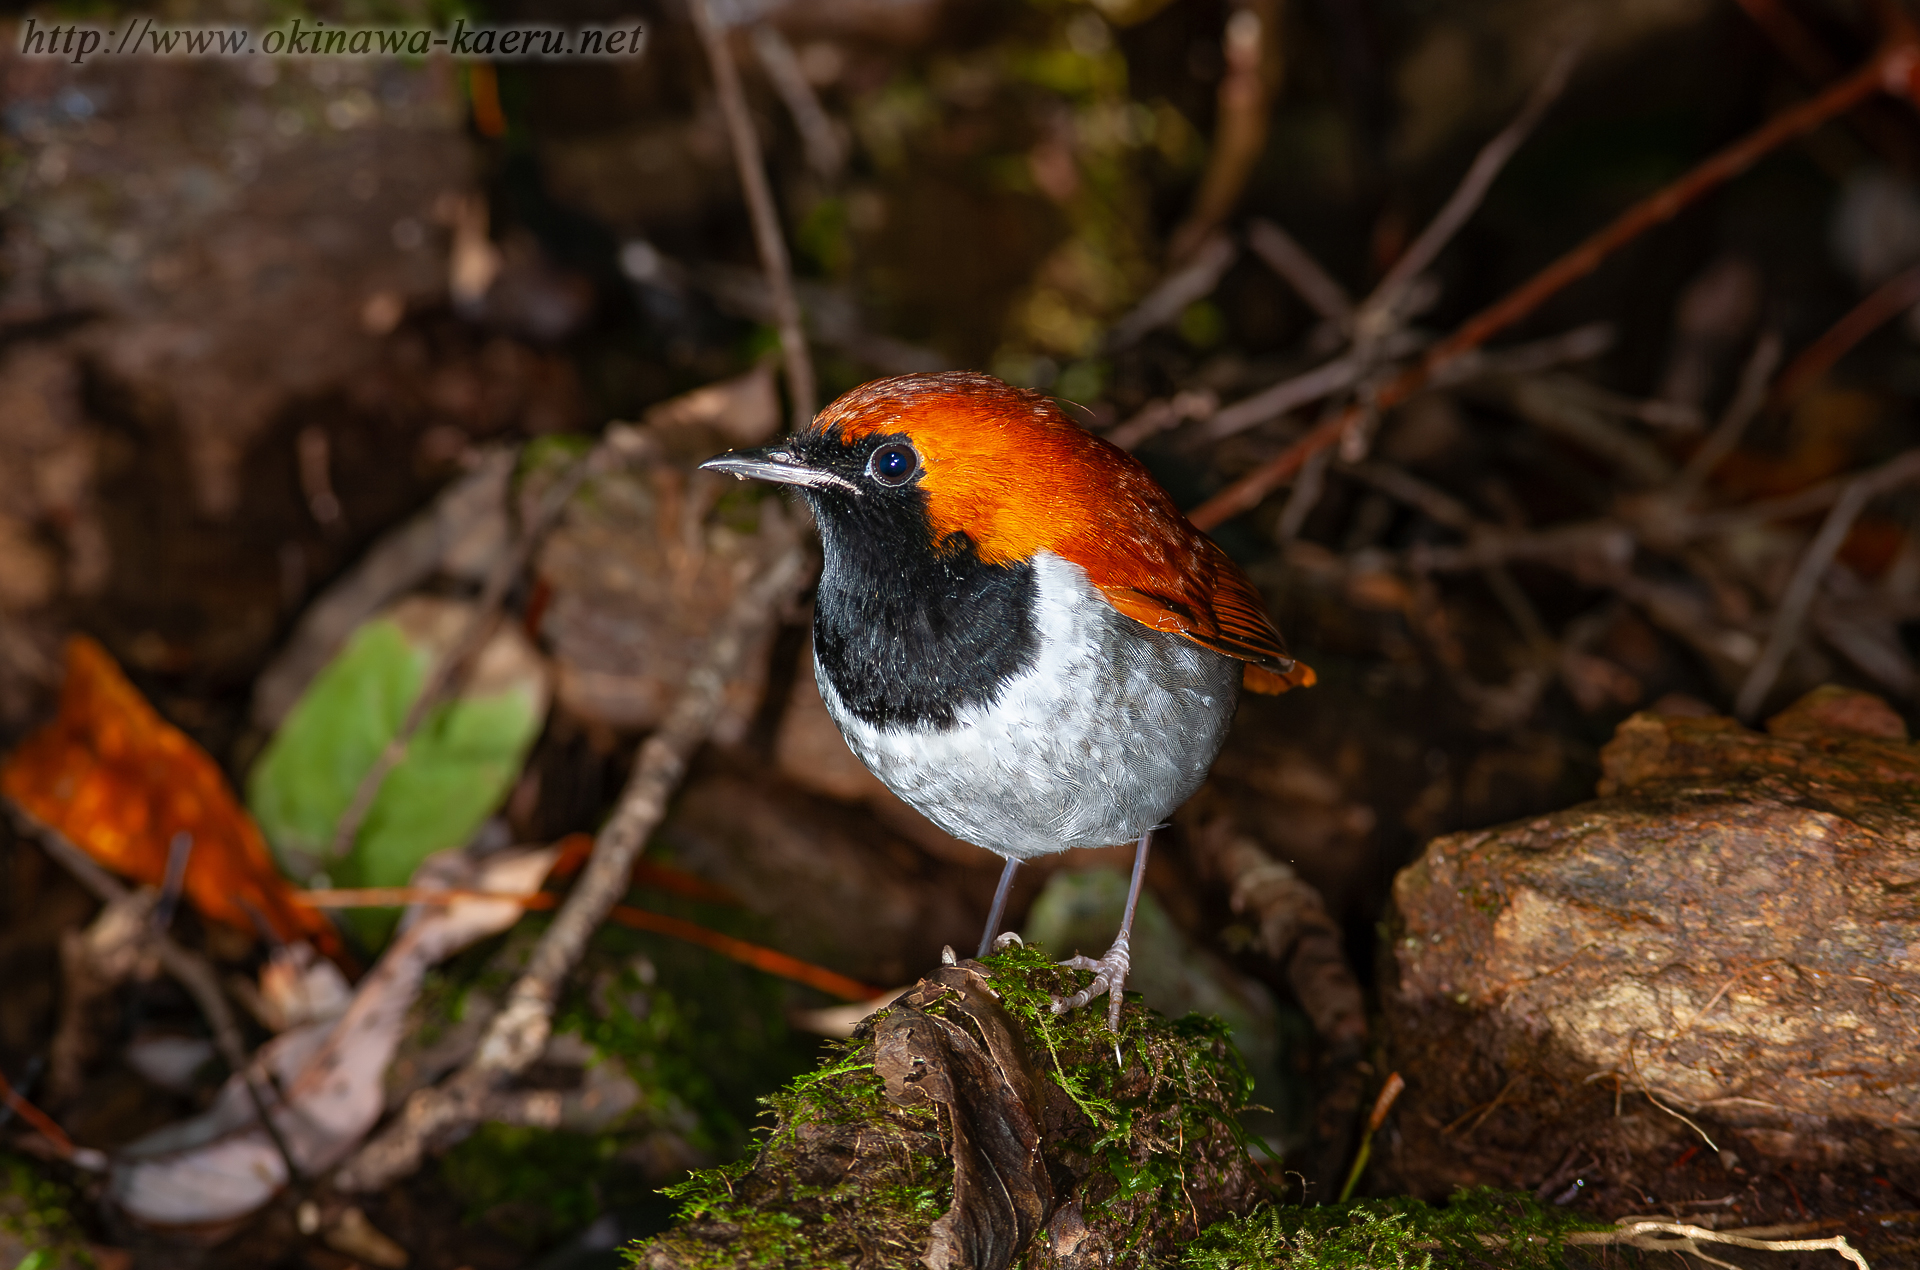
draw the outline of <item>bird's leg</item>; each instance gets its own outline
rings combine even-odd
[[[978,956],[984,958],[991,948],[1006,906],[1013,877],[1019,864],[1019,858],[1009,857],[1006,862],[997,887],[985,928],[980,941]]]
[[[1093,971],[1095,977],[1087,988],[1067,998],[1052,1002],[1052,1012],[1057,1015],[1083,1006],[1104,993],[1109,996],[1109,1025],[1111,1031],[1117,1032],[1123,997],[1123,989],[1130,966],[1130,931],[1141,889],[1152,836],[1155,828],[1149,828],[1139,840],[1122,923],[1112,947],[1097,961],[1081,955],[1060,963],[1065,966]]]

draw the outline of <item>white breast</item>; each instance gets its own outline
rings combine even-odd
[[[1225,738],[1237,695],[1239,664],[1177,635],[1158,633],[1116,612],[1093,587],[1080,567],[1047,552],[1035,557],[1037,658],[1030,668],[1011,679],[994,701],[962,709],[949,729],[877,727],[852,716],[815,662],[821,696],[854,753],[895,793],[950,834],[1008,856],[1022,859],[1063,849],[1128,842],[1164,819],[1199,786]]]

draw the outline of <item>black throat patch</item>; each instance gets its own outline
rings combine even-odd
[[[982,562],[972,541],[962,534],[934,544],[924,493],[914,483],[890,490],[861,478],[868,454],[880,445],[901,437],[877,437],[848,448],[825,436],[807,446],[807,461],[840,470],[863,486],[859,495],[825,487],[806,490],[821,530],[825,559],[815,609],[814,650],[821,670],[852,714],[874,727],[952,727],[959,709],[994,702],[1009,680],[1034,663],[1037,647],[1034,618],[1038,582],[1031,562],[997,566]]]

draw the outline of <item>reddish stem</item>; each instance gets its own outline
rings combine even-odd
[[[1778,114],[1754,132],[1712,156],[1681,177],[1636,204],[1499,301],[1480,312],[1377,391],[1370,403],[1352,404],[1265,463],[1252,470],[1191,512],[1188,519],[1205,531],[1255,507],[1272,490],[1291,479],[1311,455],[1334,444],[1369,408],[1386,411],[1422,389],[1443,366],[1529,315],[1552,296],[1598,267],[1611,253],[1654,226],[1662,224],[1781,145],[1807,133],[1859,104],[1879,88],[1914,99],[1920,59],[1914,44],[1907,40],[1889,46],[1850,75],[1806,102]]]
[[[1790,407],[1833,368],[1840,358],[1880,326],[1920,303],[1920,266],[1914,266],[1883,283],[1791,361],[1776,381],[1768,403],[1773,410]]]
[[[63,1159],[70,1159],[75,1153],[74,1145],[66,1133],[48,1115],[16,1092],[3,1074],[0,1074],[0,1102],[9,1107],[46,1139]]]

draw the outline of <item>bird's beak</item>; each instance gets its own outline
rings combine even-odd
[[[834,472],[805,465],[783,446],[777,445],[760,449],[731,451],[701,463],[701,469],[731,474],[740,479],[756,479],[809,488],[835,488],[857,494],[861,492],[857,485]]]

